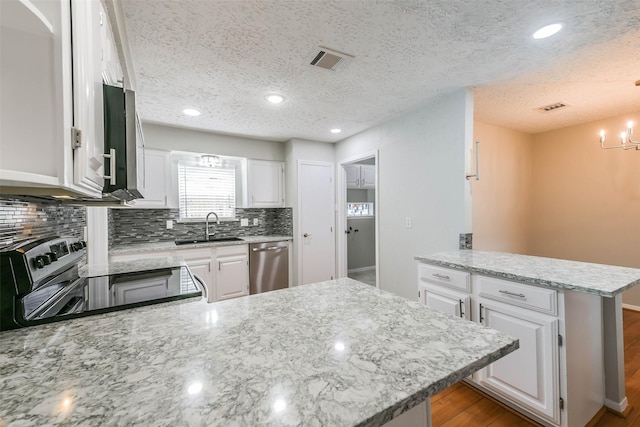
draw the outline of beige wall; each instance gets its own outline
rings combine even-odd
[[[479,142],[479,171],[480,179],[472,182],[473,214],[472,218],[473,238],[474,249],[524,254],[528,254],[528,240],[530,216],[530,200],[532,180],[532,135],[478,122],[474,122],[474,140]]]
[[[473,182],[473,220],[474,248],[481,250],[492,250],[640,268],[640,150],[602,150],[599,145],[599,131],[604,128],[609,136],[607,143],[616,144],[620,137],[615,138],[625,127],[628,119],[640,124],[640,113],[627,115],[534,135],[529,135],[482,123],[475,122],[474,137],[480,141],[480,181]],[[623,294],[623,302],[640,307],[640,286]]]
[[[534,182],[531,200],[530,250],[532,255],[547,256],[582,261],[640,268],[640,150],[602,150],[599,145],[599,129],[606,129],[609,136],[607,143],[617,144],[620,139],[613,136],[624,130],[628,119],[640,124],[640,113],[623,116],[539,134],[533,136],[533,147]],[[623,302],[640,306],[640,286],[623,295]]]

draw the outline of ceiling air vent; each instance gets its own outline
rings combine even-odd
[[[349,60],[355,58],[351,55],[329,49],[321,46],[313,59],[310,63],[310,65],[317,67],[323,68],[328,70],[335,71],[340,68],[344,66]]]
[[[549,112],[553,111],[569,106],[568,104],[561,102],[556,102],[556,103],[541,107],[540,107],[536,109],[542,112]]]

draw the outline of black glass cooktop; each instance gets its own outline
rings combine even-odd
[[[77,269],[72,269],[48,283],[44,283],[40,287],[21,299],[21,310],[24,314],[25,326],[73,318],[159,303],[201,296],[202,292],[196,285],[186,267],[175,267],[171,268],[131,273],[127,273],[87,278],[77,277]]]

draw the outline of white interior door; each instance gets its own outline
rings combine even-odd
[[[298,185],[299,223],[297,239],[299,243],[299,284],[305,284],[334,279],[334,241],[334,163],[299,161],[298,166]]]

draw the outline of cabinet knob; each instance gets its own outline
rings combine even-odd
[[[303,237],[308,238],[306,237],[310,237],[310,234],[306,233],[305,234],[304,232]]]

